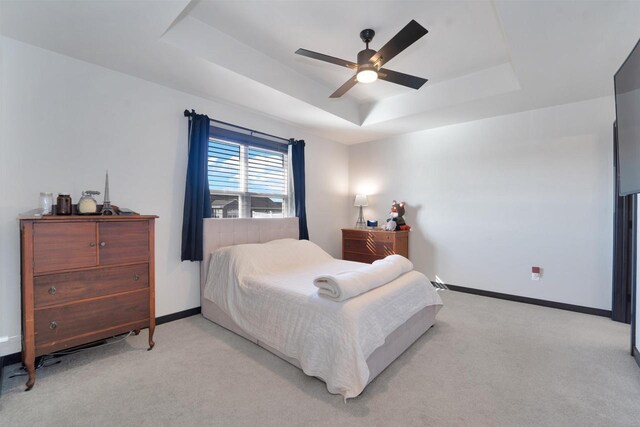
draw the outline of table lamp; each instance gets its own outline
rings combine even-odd
[[[356,222],[356,228],[365,228],[365,222],[363,216],[363,206],[368,206],[367,196],[363,194],[357,194],[355,197],[354,206],[359,207],[359,214],[358,218]]]

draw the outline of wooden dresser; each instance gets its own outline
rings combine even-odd
[[[392,254],[398,254],[408,258],[409,256],[408,245],[409,231],[388,231],[376,229],[359,229],[352,228],[348,229],[342,229],[342,259],[347,260],[369,263]]]
[[[154,347],[153,336],[155,325],[154,256],[154,221],[157,216],[73,216],[33,218],[20,217],[21,241],[23,362],[28,372],[27,391],[35,382],[35,357],[132,331],[137,334],[143,328],[149,328],[149,350]]]

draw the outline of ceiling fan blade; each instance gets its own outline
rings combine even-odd
[[[300,48],[295,53],[300,55],[319,60],[327,62],[341,66],[353,69],[357,69],[357,64],[353,63],[353,62],[330,56],[319,53],[312,51]]]
[[[379,61],[379,67],[388,62],[398,54],[429,32],[414,20],[412,20],[401,30],[375,54],[368,61],[375,64]]]
[[[354,86],[357,82],[356,76],[354,76],[346,82],[332,94],[331,93],[330,98],[338,98],[342,96],[343,95]]]
[[[383,80],[397,84],[415,89],[419,89],[422,85],[428,81],[428,79],[406,74],[383,68],[378,71],[378,78]]]

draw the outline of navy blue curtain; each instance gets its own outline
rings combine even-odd
[[[299,239],[309,240],[306,214],[305,195],[305,163],[304,150],[305,144],[304,140],[291,140],[291,157],[293,177],[294,194],[295,204],[295,214],[299,219]]]
[[[211,203],[208,182],[208,145],[210,120],[208,116],[191,113],[189,127],[189,150],[183,216],[182,239],[181,260],[198,261],[203,260],[203,218],[211,218]]]

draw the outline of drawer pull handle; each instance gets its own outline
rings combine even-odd
[[[54,295],[56,293],[57,289],[53,286],[48,289],[48,293],[51,295]]]
[[[102,247],[106,246],[106,242],[102,241],[104,242],[100,242],[100,246]]]
[[[88,245],[91,247],[95,247],[96,245],[96,243],[94,242],[92,242]]]
[[[140,276],[136,274],[133,275],[133,280],[136,281],[138,281],[140,278]]]
[[[52,321],[49,326],[50,329],[55,330],[57,328],[58,324],[54,321]]]

